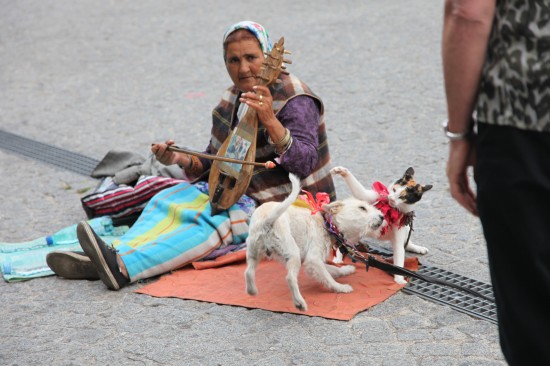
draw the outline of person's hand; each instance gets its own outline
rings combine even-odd
[[[157,143],[152,145],[151,148],[152,153],[153,153],[158,161],[165,165],[181,164],[180,162],[181,154],[168,150],[168,147],[176,143],[172,140],[168,140],[164,143]]]
[[[270,126],[276,119],[272,106],[273,100],[272,96],[268,88],[264,86],[257,85],[253,87],[254,91],[252,92],[247,92],[242,94],[240,100],[241,103],[246,103],[250,107],[254,109],[257,113],[258,118],[266,128],[269,128]]]
[[[476,157],[475,147],[472,141],[468,140],[450,141],[449,154],[446,171],[450,189],[451,196],[462,206],[475,216],[478,216],[476,200],[476,195],[471,188],[468,179],[468,168],[474,165]]]

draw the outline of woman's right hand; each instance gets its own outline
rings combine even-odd
[[[170,165],[177,164],[181,166],[185,166],[181,160],[183,160],[182,156],[183,154],[178,153],[168,150],[168,146],[174,145],[175,141],[173,140],[168,140],[164,143],[157,143],[152,145],[151,150],[154,155],[158,161],[165,165]]]

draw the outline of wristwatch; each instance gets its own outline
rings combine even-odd
[[[465,140],[469,138],[470,138],[473,133],[473,130],[471,126],[466,132],[459,133],[451,132],[448,129],[448,119],[445,119],[442,124],[445,136],[451,141]]]

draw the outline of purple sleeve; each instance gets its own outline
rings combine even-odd
[[[317,153],[320,110],[318,105],[314,98],[304,95],[300,95],[290,100],[279,113],[277,117],[280,122],[289,130],[293,138],[293,142],[290,148],[280,159],[280,163],[287,171],[295,174],[303,178],[309,175],[317,164],[318,155]],[[200,158],[202,164],[205,170],[211,168],[212,160]],[[204,152],[212,154],[210,143]]]
[[[303,178],[309,175],[315,167],[317,163],[318,157],[317,149],[318,145],[318,134],[320,115],[320,110],[318,104],[312,97],[302,95],[294,98],[289,101],[278,114],[278,119],[290,132],[293,139],[293,143],[287,152],[280,158],[280,163],[287,171],[295,174]]]

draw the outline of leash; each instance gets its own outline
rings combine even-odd
[[[334,225],[330,216],[325,216],[325,229],[335,238],[338,243],[338,250],[343,254],[347,254],[353,262],[359,261],[364,263],[367,271],[372,267],[379,269],[393,275],[399,275],[418,279],[427,282],[455,288],[475,296],[480,297],[488,301],[493,302],[494,300],[472,289],[460,286],[444,280],[430,276],[423,275],[413,271],[379,260],[367,252],[366,257],[357,249],[355,245],[348,243],[343,236]],[[407,238],[407,245],[412,231],[412,222],[409,234],[409,238]]]

